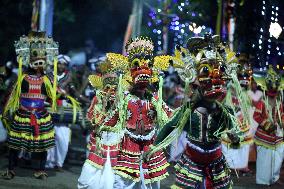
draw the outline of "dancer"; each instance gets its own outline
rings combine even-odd
[[[185,98],[183,106],[174,114],[172,118],[163,128],[160,132],[155,142],[156,146],[151,148],[151,152],[145,155],[145,159],[149,158],[156,151],[167,146],[185,130],[187,133],[188,142],[185,151],[175,167],[176,171],[176,181],[172,188],[174,189],[187,188],[204,188],[208,189],[217,188],[231,188],[232,184],[230,177],[230,173],[221,150],[221,135],[226,135],[231,139],[232,143],[237,144],[240,140],[235,131],[236,129],[234,125],[236,121],[229,108],[218,102],[225,97],[226,91],[226,81],[230,78],[229,71],[229,63],[234,61],[234,56],[227,54],[224,47],[219,41],[219,37],[208,34],[203,37],[189,38],[187,45],[187,50],[179,47],[177,49],[180,53],[181,60],[186,64],[177,70],[182,80],[185,81],[185,95],[190,95],[190,100]]]
[[[55,144],[56,144],[54,148],[49,149],[47,155],[46,168],[54,168],[58,171],[63,171],[62,168],[67,154],[71,136],[71,130],[69,127],[70,124],[74,123],[77,116],[77,112],[79,104],[76,100],[71,97],[70,94],[74,95],[79,97],[79,95],[75,88],[75,87],[72,83],[71,73],[68,71],[67,67],[71,60],[67,55],[58,55],[58,76],[57,74],[58,91],[61,95],[57,100],[57,112],[52,116],[54,125],[55,133]],[[53,73],[49,73],[49,78],[54,79]],[[74,111],[71,110],[73,106]],[[70,112],[66,113],[68,109]]]
[[[96,90],[96,94],[93,99],[87,113],[87,119],[93,124],[93,129],[90,135],[90,140],[87,148],[89,152],[88,157],[83,167],[79,180],[78,188],[86,188],[90,189],[95,188],[99,188],[104,185],[101,179],[108,179],[102,173],[103,168],[107,160],[108,156],[108,150],[109,148],[109,153],[111,165],[114,166],[117,160],[116,158],[118,153],[118,145],[120,138],[117,133],[104,131],[105,132],[99,132],[101,124],[102,124],[108,113],[110,111],[115,108],[114,106],[115,102],[115,98],[118,82],[118,76],[115,68],[113,68],[109,60],[107,59],[97,66],[101,73],[100,75],[89,75],[89,81]]]
[[[17,59],[19,63],[19,70],[17,82],[13,90],[5,107],[3,115],[7,117],[9,113],[13,113],[11,124],[8,130],[9,164],[7,171],[1,176],[5,179],[11,179],[16,175],[14,169],[17,162],[17,158],[19,150],[24,150],[32,153],[32,159],[37,160],[33,166],[35,169],[34,177],[41,179],[45,179],[48,175],[45,171],[45,165],[47,153],[47,150],[54,146],[54,130],[50,115],[45,108],[44,104],[47,98],[50,98],[52,103],[52,109],[55,110],[56,106],[56,82],[52,84],[48,77],[44,74],[44,70],[48,64],[56,67],[57,65],[58,44],[49,37],[45,37],[45,32],[32,32],[27,36],[22,37],[15,44]],[[22,74],[22,64],[28,66],[28,69],[26,73]],[[55,74],[57,74],[55,69]]]
[[[259,125],[255,134],[255,143],[257,146],[256,177],[256,184],[271,185],[279,181],[280,171],[282,164],[284,156],[283,131],[283,124],[284,118],[282,101],[283,97],[281,93],[283,89],[284,80],[280,75],[279,76],[270,64],[270,66],[265,75],[254,73],[253,76],[257,84],[261,87],[264,92],[263,100],[261,100],[255,103],[256,109],[254,113],[254,118],[259,124]]]
[[[142,162],[141,158],[144,152],[147,152],[154,141],[156,133],[160,128],[168,119],[171,114],[171,110],[163,103],[161,93],[162,79],[159,80],[160,84],[158,92],[153,91],[150,81],[152,76],[157,74],[161,70],[166,70],[169,64],[170,56],[161,56],[153,57],[153,53],[154,47],[152,41],[147,38],[139,37],[130,41],[126,46],[127,57],[117,54],[108,54],[109,60],[116,66],[120,66],[124,72],[124,77],[130,85],[129,92],[124,93],[123,88],[122,76],[120,76],[117,99],[118,103],[115,110],[109,113],[99,131],[110,131],[117,132],[117,135],[123,137],[119,142],[119,149],[116,162],[113,168],[115,174],[114,179],[109,188],[121,189],[126,188],[160,188],[160,180],[164,179],[168,174],[166,170],[168,164],[162,151],[156,152],[148,161]],[[109,174],[107,178],[112,178]],[[107,181],[110,183],[111,179]]]
[[[233,109],[234,115],[238,118],[239,122],[239,129],[243,136],[243,140],[241,146],[231,146],[231,141],[224,138],[222,142],[222,150],[225,157],[228,163],[229,168],[239,170],[244,176],[252,172],[248,169],[248,166],[250,147],[253,142],[253,135],[255,127],[252,125],[256,123],[253,120],[253,111],[251,101],[248,95],[248,90],[250,82],[252,75],[252,71],[250,65],[245,62],[239,61],[237,72],[237,78],[234,78],[231,84],[226,97],[225,103]]]

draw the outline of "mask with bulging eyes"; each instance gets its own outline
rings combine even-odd
[[[206,98],[213,100],[215,100],[226,95],[226,82],[228,79],[226,72],[227,66],[221,61],[204,59],[200,61],[200,65],[197,68],[197,79],[200,84],[200,87],[202,95]]]
[[[267,95],[272,97],[277,96],[280,84],[281,77],[279,76],[274,72],[273,74],[273,72],[268,74],[267,74],[265,78],[267,89]]]
[[[43,69],[47,66],[46,63],[46,52],[44,50],[38,49],[33,49],[30,54],[30,67],[34,69],[43,68]]]
[[[150,59],[151,58],[144,56],[146,57],[137,58],[133,59],[131,63],[131,67],[130,69],[132,80],[134,84],[148,85],[152,76],[152,70],[151,68],[153,65]]]
[[[251,65],[243,64],[245,65],[239,64],[238,66],[237,73],[238,79],[240,83],[241,86],[245,88],[248,88],[249,85],[252,77],[252,70],[250,66]]]

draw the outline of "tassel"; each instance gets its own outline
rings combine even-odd
[[[52,95],[53,99],[52,97],[52,110],[55,111],[56,111],[56,100],[57,84],[57,66],[58,60],[56,56],[54,59],[54,70],[53,74],[54,78],[53,84]]]
[[[4,118],[7,115],[8,111],[12,111],[13,112],[18,109],[19,105],[19,99],[21,91],[21,85],[23,80],[26,75],[22,73],[22,67],[23,61],[22,57],[19,57],[18,61],[19,65],[18,76],[16,84],[15,84],[12,92],[11,95],[10,95],[6,105],[5,106],[3,114]]]
[[[162,106],[163,101],[162,98],[163,98],[162,95],[163,82],[163,78],[161,75],[159,78],[159,83],[158,98],[157,108],[156,111],[158,115],[157,116],[158,121],[159,125],[157,125],[161,128],[162,128],[164,121],[163,123],[163,118],[162,111],[163,113]]]
[[[23,73],[22,72],[23,58],[21,57],[19,57],[18,64],[19,64],[18,73],[18,79],[21,78]]]
[[[77,111],[80,111],[81,107],[80,109],[80,103],[70,96],[68,94],[66,97],[71,101],[73,112],[73,124],[75,124],[77,117]]]
[[[30,118],[30,125],[34,127],[34,135],[36,139],[39,135],[39,125],[37,123],[37,119],[35,115],[36,114],[31,113]]]

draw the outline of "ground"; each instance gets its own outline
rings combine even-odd
[[[17,176],[12,180],[5,180],[1,179],[0,183],[0,189],[76,189],[77,184],[77,180],[80,174],[82,165],[84,161],[84,148],[86,144],[84,142],[85,140],[80,130],[81,129],[73,129],[73,133],[71,145],[69,150],[67,162],[65,164],[63,172],[57,172],[52,170],[48,170],[49,176],[47,180],[38,180],[32,177],[33,172],[30,168],[17,167],[16,172]],[[255,184],[255,176],[242,177],[238,178],[234,175],[236,174],[232,172],[234,183],[233,189],[263,189],[267,188],[272,189],[280,189],[284,188],[284,186],[276,185],[268,187],[269,186],[260,186]],[[172,166],[169,170],[170,174],[170,177],[161,182],[161,189],[168,189],[174,181],[174,172]],[[4,170],[7,166],[7,153],[0,153],[0,170]],[[284,182],[284,170],[282,167],[281,175],[280,179]],[[255,172],[255,167],[254,163],[250,164],[250,168]]]

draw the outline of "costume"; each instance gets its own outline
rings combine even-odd
[[[226,165],[226,161],[221,150],[221,136],[227,134],[234,144],[239,142],[240,138],[235,133],[235,121],[230,109],[218,101],[223,99],[226,93],[225,83],[230,77],[229,63],[234,62],[234,53],[227,53],[224,47],[219,41],[219,37],[208,34],[203,37],[189,38],[186,49],[177,46],[176,53],[176,58],[185,64],[181,67],[176,69],[186,86],[185,93],[190,95],[190,101],[185,97],[183,105],[173,116],[169,122],[165,125],[158,135],[155,143],[155,147],[151,147],[151,152],[145,157],[149,158],[156,151],[169,145],[171,141],[179,136],[183,131],[187,131],[187,137],[188,141],[185,151],[175,167],[176,171],[176,181],[172,188],[207,188],[231,188],[230,172]],[[191,90],[188,89],[190,84]]]
[[[166,168],[168,164],[162,151],[156,152],[148,161],[142,162],[142,154],[147,151],[155,139],[156,133],[159,128],[168,118],[172,111],[163,103],[161,96],[161,91],[156,93],[149,89],[151,77],[157,76],[158,70],[166,70],[169,64],[170,56],[160,56],[153,58],[153,53],[154,47],[151,40],[147,38],[138,37],[126,45],[127,56],[111,53],[107,54],[108,58],[115,67],[120,67],[124,74],[120,78],[118,90],[116,109],[108,113],[100,129],[102,132],[103,130],[115,132],[117,136],[121,136],[118,142],[119,147],[116,162],[111,165],[115,173],[113,185],[108,188],[122,189],[123,188],[135,188],[146,187],[159,188],[159,181],[163,179],[167,176]],[[129,90],[124,92],[125,87],[121,87],[127,83],[130,85]],[[102,169],[99,165],[93,164],[99,168]],[[112,182],[109,178],[108,182]],[[157,80],[158,77],[153,78]]]
[[[282,77],[276,73],[276,72],[271,65],[265,75],[259,74],[253,74],[255,80],[257,84],[261,86],[261,87],[265,93],[262,100],[258,101],[255,105],[254,119],[259,123],[259,125],[255,134],[255,142],[257,146],[256,179],[256,183],[259,184],[270,185],[278,181],[280,175],[280,171],[284,156],[283,133],[283,124],[284,118],[282,101],[282,97],[279,91],[283,90],[283,85],[284,81]]]
[[[109,157],[110,165],[115,165],[117,160],[118,148],[119,147],[118,142],[120,138],[116,133],[104,131],[105,132],[99,132],[101,125],[106,117],[108,112],[112,110],[114,104],[117,86],[118,84],[118,77],[116,73],[109,60],[105,59],[98,67],[100,70],[101,74],[93,75],[89,75],[89,81],[96,90],[96,95],[94,96],[90,106],[87,112],[87,119],[91,122],[93,127],[90,135],[90,139],[87,147],[89,152],[85,163],[82,170],[79,180],[78,188],[100,188],[105,184],[103,179],[108,180],[103,177],[109,177],[102,172],[105,163]]]
[[[3,115],[7,117],[9,112],[12,113],[12,120],[9,126],[8,139],[7,143],[10,149],[9,158],[9,164],[8,171],[2,176],[7,179],[15,177],[14,167],[16,163],[17,154],[21,149],[32,153],[32,158],[39,161],[39,166],[37,166],[34,176],[37,178],[46,178],[48,174],[44,173],[47,150],[54,146],[54,130],[50,114],[47,111],[44,105],[48,97],[51,99],[52,109],[55,110],[56,106],[56,82],[52,83],[43,71],[48,64],[57,66],[57,62],[58,44],[54,42],[52,38],[46,37],[44,32],[31,32],[28,37],[24,36],[19,39],[15,44],[17,59],[19,63],[19,72],[17,82],[13,90],[5,107]],[[22,64],[23,64],[29,67],[26,73],[22,74]]]
[[[253,137],[255,130],[255,123],[253,120],[253,110],[251,101],[248,95],[248,90],[250,82],[252,75],[252,71],[250,65],[248,65],[246,61],[242,63],[238,57],[239,61],[237,72],[237,78],[233,79],[234,84],[230,85],[225,101],[225,103],[231,107],[234,111],[234,115],[238,118],[239,122],[239,129],[243,136],[243,140],[241,146],[236,147],[232,146],[230,140],[223,139],[222,144],[222,149],[224,156],[225,156],[229,166],[232,169],[239,169],[243,173],[249,173],[248,165],[249,157],[250,147],[253,142]]]
[[[70,124],[74,123],[77,116],[77,111],[79,104],[76,100],[71,97],[70,94],[75,95],[74,88],[72,82],[71,73],[67,70],[66,65],[67,67],[71,60],[67,55],[58,55],[58,73],[57,77],[58,91],[61,95],[57,99],[57,112],[52,114],[55,132],[55,147],[48,150],[46,168],[55,168],[60,171],[62,168],[67,154],[71,136],[71,130],[69,127]],[[49,73],[49,78],[54,79],[53,73]],[[72,111],[72,106],[73,108],[74,111]]]

